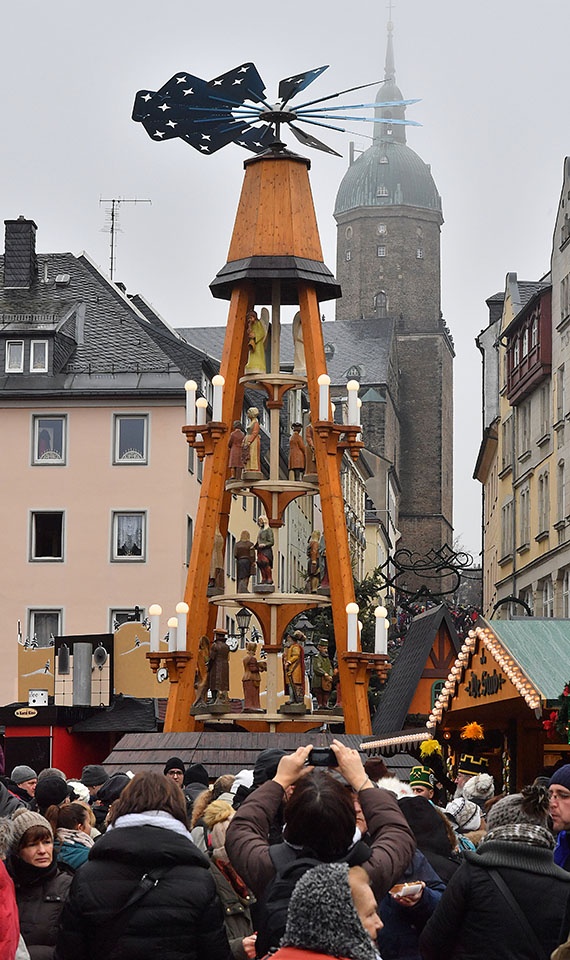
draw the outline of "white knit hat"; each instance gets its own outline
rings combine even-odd
[[[490,799],[494,796],[495,789],[493,777],[486,773],[481,773],[470,778],[463,786],[463,795],[470,800],[476,801],[484,801]]]

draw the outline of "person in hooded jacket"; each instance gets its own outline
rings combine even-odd
[[[231,960],[231,953],[224,927],[222,910],[207,857],[194,846],[187,829],[185,798],[181,789],[167,777],[151,772],[135,774],[113,805],[106,834],[94,844],[87,861],[74,876],[69,899],[65,907],[55,955],[57,960],[157,960]]]
[[[427,960],[527,960],[546,960],[560,941],[561,927],[570,891],[570,876],[553,862],[554,839],[548,815],[548,794],[544,788],[534,785],[517,794],[505,797],[492,806],[488,814],[488,832],[475,852],[463,851],[463,862],[449,882],[439,905],[426,925],[420,938],[421,956]]]

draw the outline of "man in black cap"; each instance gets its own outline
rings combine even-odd
[[[164,775],[170,778],[182,789],[183,785],[185,770],[184,762],[178,757],[175,756],[168,759],[164,767],[163,772]]]
[[[570,827],[570,764],[564,764],[551,777],[549,783],[549,813],[552,820],[554,831],[558,833],[556,847],[554,851],[554,860],[556,864],[566,870],[570,870],[570,838],[568,834]]]
[[[89,790],[90,796],[90,801],[96,820],[96,825],[99,830],[104,829],[103,825],[108,811],[108,805],[101,802],[98,797],[99,790],[110,777],[102,765],[85,765],[82,772],[81,781]]]

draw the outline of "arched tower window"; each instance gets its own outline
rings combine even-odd
[[[376,316],[380,318],[384,318],[387,317],[388,299],[386,292],[383,289],[375,294],[373,303]]]

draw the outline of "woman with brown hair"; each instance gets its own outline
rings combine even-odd
[[[62,911],[72,880],[70,875],[60,870],[54,857],[54,836],[49,822],[38,813],[23,808],[15,812],[13,819],[13,833],[7,865],[15,885],[20,922],[20,930],[32,960],[52,960],[54,953]]]
[[[55,838],[56,859],[59,865],[73,872],[87,860],[94,841],[90,832],[90,821],[89,812],[83,804],[76,802],[59,807],[54,805],[49,807],[46,813],[46,819],[50,822]]]
[[[186,808],[183,792],[168,778],[152,772],[137,773],[121,793],[110,814],[107,832],[93,847],[88,862],[75,874],[69,900],[64,911],[62,929],[57,945],[56,960],[110,960],[119,956],[124,960],[194,960],[205,957],[209,960],[229,960],[231,955],[223,923],[223,915],[207,859],[195,846],[187,829]]]

